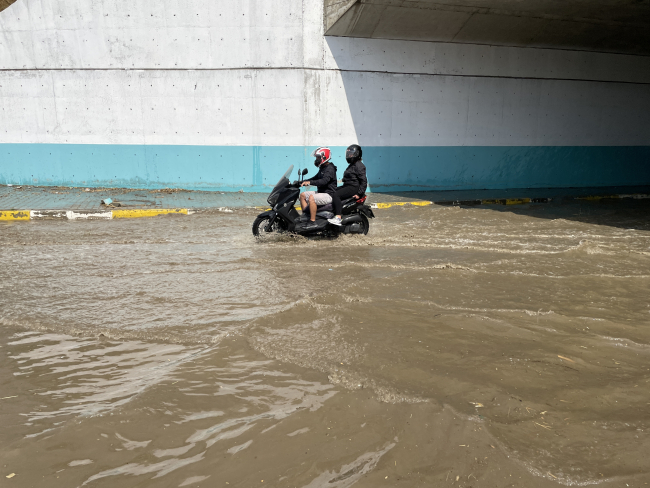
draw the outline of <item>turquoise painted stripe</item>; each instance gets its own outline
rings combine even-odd
[[[178,187],[187,189],[233,191],[264,191],[274,184],[290,164],[313,170],[311,153],[315,147],[289,146],[216,146],[125,145],[21,144],[0,144],[0,184],[151,188]],[[385,191],[582,187],[650,185],[650,146],[474,146],[378,147],[364,147],[364,157],[372,191]],[[341,177],[345,164],[344,157],[345,147],[333,147],[333,158]]]
[[[392,191],[416,189],[437,190],[532,188],[559,188],[645,185],[650,184],[650,146],[468,146],[446,147],[373,147],[364,152],[364,160],[370,168],[374,164],[382,169],[372,176],[373,191]]]

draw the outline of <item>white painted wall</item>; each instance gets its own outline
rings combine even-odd
[[[304,0],[309,13],[303,16],[303,0],[285,0],[278,2],[263,0],[20,0],[0,14],[0,64],[3,68],[94,69],[124,68],[193,69],[217,69],[247,67],[281,67],[319,64],[319,60],[304,47],[317,45],[322,31],[320,16],[316,15],[318,0]]]
[[[347,145],[354,142],[370,145],[456,146],[460,145],[647,145],[650,132],[650,59],[643,57],[566,51],[435,43],[322,37],[322,0],[216,0],[19,0],[0,14],[0,143],[169,144],[225,145]]]

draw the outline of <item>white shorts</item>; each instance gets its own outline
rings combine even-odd
[[[332,203],[332,195],[325,193],[318,193],[314,191],[307,191],[303,193],[307,202],[309,201],[309,197],[312,195],[314,196],[314,200],[317,206],[320,205],[324,205]]]

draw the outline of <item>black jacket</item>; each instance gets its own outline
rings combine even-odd
[[[317,174],[310,178],[306,178],[306,181],[309,181],[311,186],[316,186],[318,190],[318,193],[325,193],[332,194],[336,191],[337,185],[337,178],[336,174],[337,168],[334,164],[330,163],[320,166]]]
[[[365,193],[367,186],[366,168],[362,161],[360,160],[354,163],[349,165],[345,171],[342,180],[344,186],[353,186],[358,187],[358,194],[360,195]]]

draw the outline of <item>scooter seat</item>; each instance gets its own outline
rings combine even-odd
[[[355,202],[357,199],[350,197],[350,198],[343,200],[342,203],[344,205]],[[363,194],[359,195],[360,199],[364,197],[365,195],[366,194]]]

